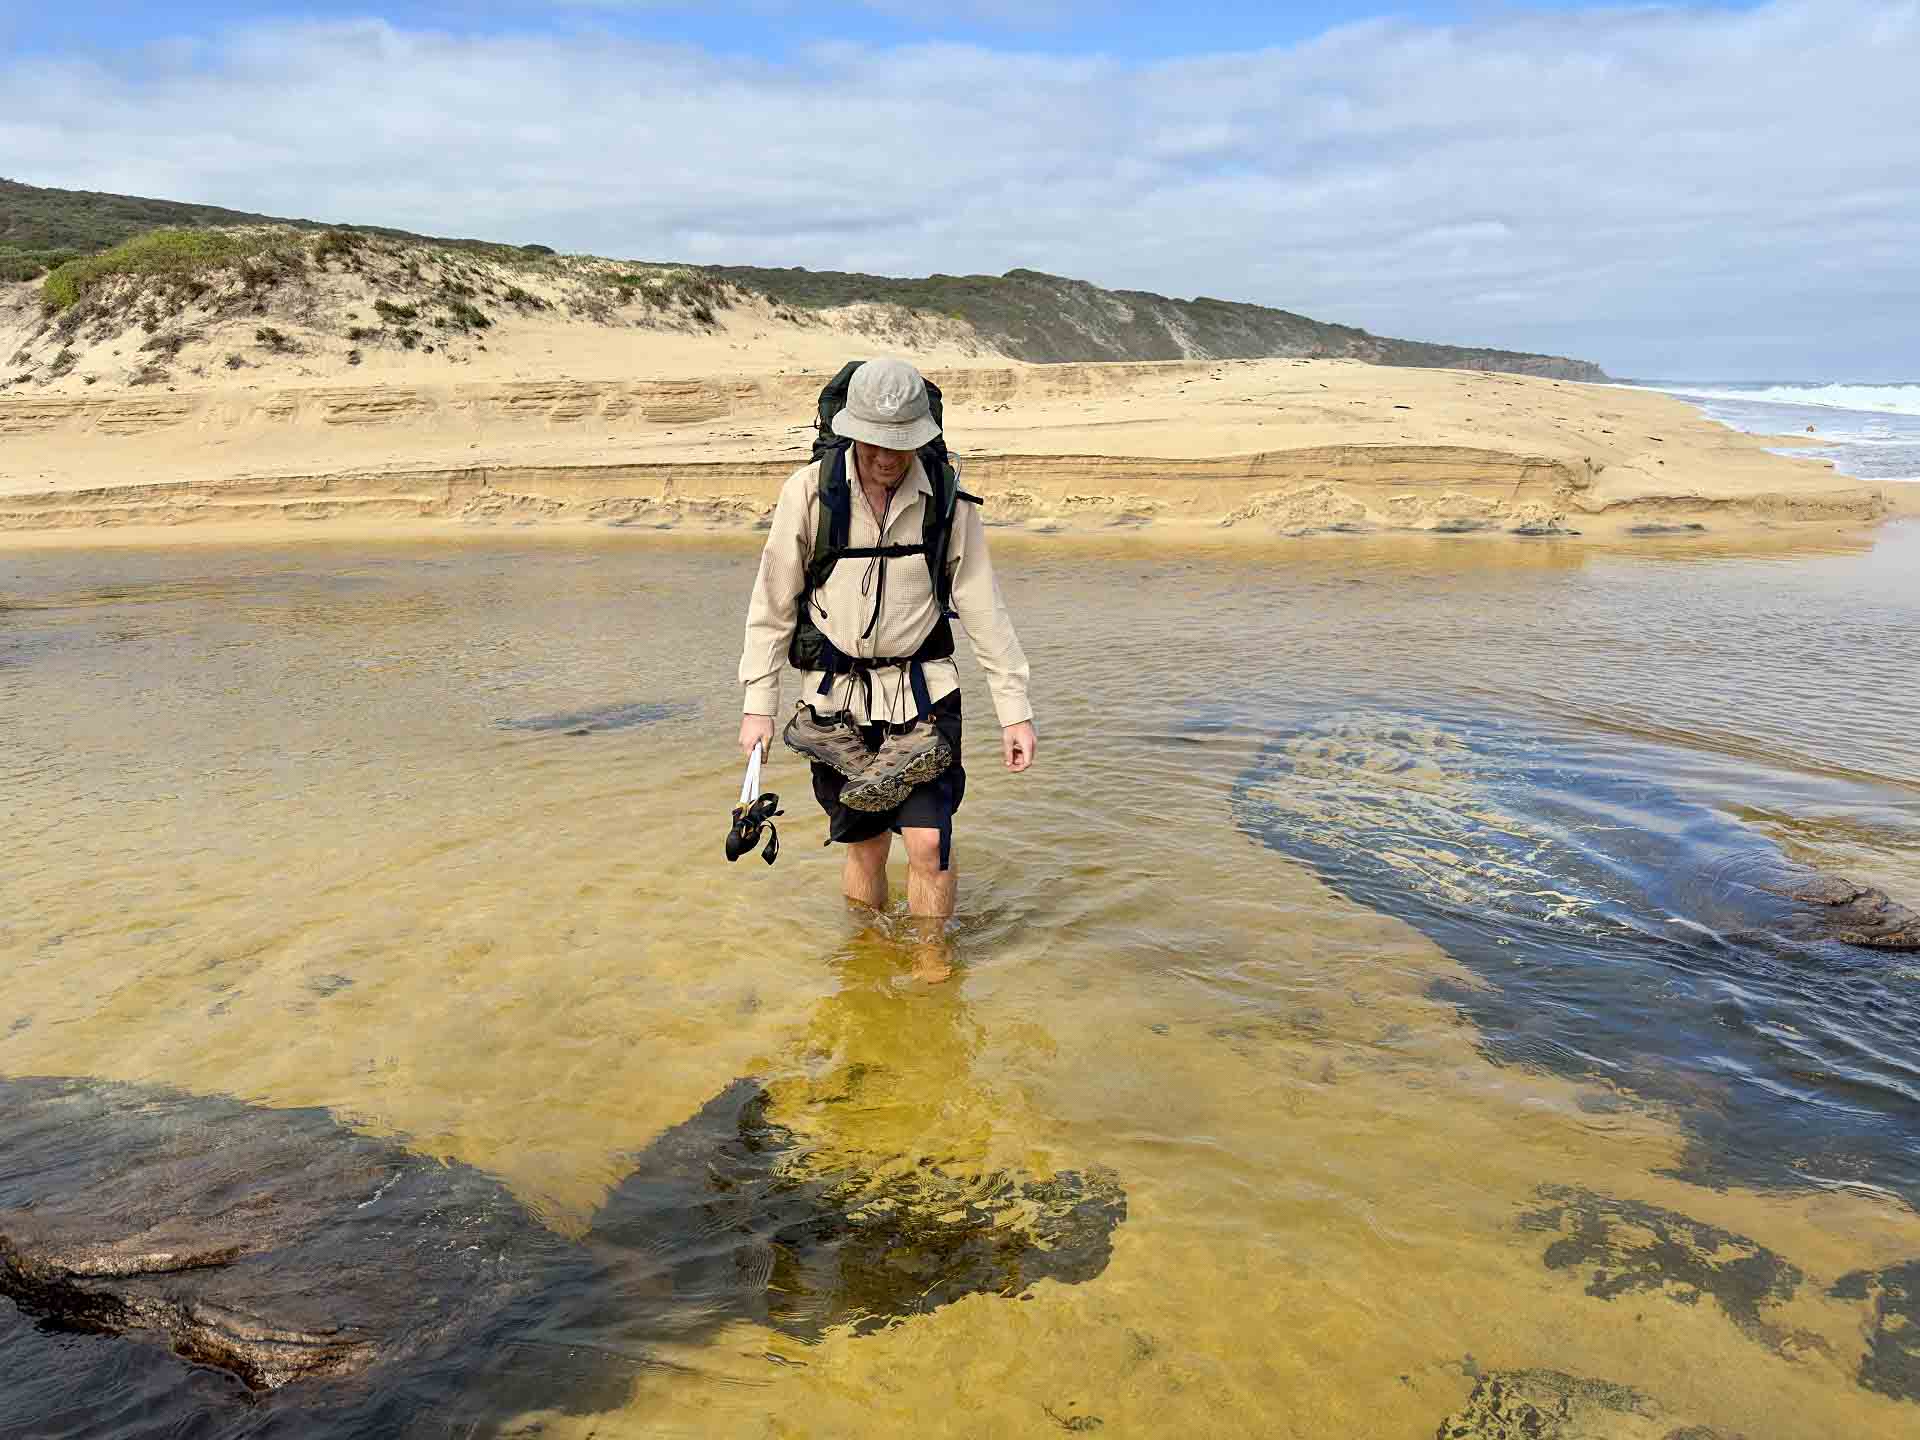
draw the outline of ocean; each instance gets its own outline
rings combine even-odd
[[[1814,434],[1819,444],[1786,448],[1785,453],[1831,460],[1838,472],[1865,479],[1920,482],[1920,383],[1854,384],[1831,382],[1745,382],[1638,380],[1623,382],[1632,388],[1658,390],[1694,402],[1711,418],[1742,432],[1771,435]]]

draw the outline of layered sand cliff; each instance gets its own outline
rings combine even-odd
[[[484,332],[443,329],[422,347],[341,341],[284,317],[209,316],[176,348],[165,375],[140,377],[141,329],[76,328],[62,375],[0,393],[0,529],[15,531],[357,520],[381,526],[540,522],[743,530],[765,522],[782,479],[806,459],[814,394],[842,358],[885,350],[914,357],[946,390],[950,438],[993,521],[1043,531],[1117,528],[1285,533],[1368,529],[1608,534],[1630,529],[1872,523],[1913,503],[1903,491],[1836,476],[1824,463],[1781,456],[1662,395],[1539,377],[1292,359],[1029,365],[992,353],[969,328],[883,307],[802,316],[756,296],[738,295],[712,313],[657,309],[624,324],[584,323],[559,299]],[[22,331],[35,320],[27,287],[17,287],[0,319]]]

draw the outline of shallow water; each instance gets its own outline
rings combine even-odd
[[[779,865],[725,865],[739,614],[757,556],[749,543],[488,535],[440,542],[0,552],[0,722],[8,796],[0,1077],[87,1076],[332,1114],[350,1127],[500,1179],[544,1245],[575,1242],[661,1138],[749,1076],[813,1165],[876,1188],[932,1169],[985,1196],[1003,1176],[1113,1175],[1126,1205],[1097,1275],[933,1295],[916,1310],[907,1280],[822,1300],[826,1324],[781,1327],[778,1304],[710,1306],[684,1323],[569,1337],[629,1367],[598,1414],[545,1414],[547,1435],[1053,1432],[1430,1435],[1484,1371],[1546,1368],[1635,1386],[1677,1417],[1751,1435],[1910,1434],[1920,1415],[1902,1366],[1891,1273],[1920,1253],[1920,958],[1772,938],[1784,915],[1735,883],[1757,864],[1810,864],[1920,903],[1920,528],[1764,550],[1687,537],[1619,549],[1438,539],[1202,549],[1000,541],[1005,588],[1034,662],[1042,763],[1026,778],[998,770],[982,681],[966,666],[970,769],[953,983],[923,986],[897,926],[848,918],[800,766],[778,755],[768,782],[788,798]],[[215,1435],[291,1418],[330,1433],[292,1389],[249,1406],[218,1380],[103,1337],[35,1334],[0,1301],[0,1373],[135,1375]],[[106,1400],[70,1416],[71,1434],[126,1433]],[[562,1403],[528,1385],[497,1400],[510,1434],[519,1409]],[[1674,1232],[1691,1261],[1651,1260],[1636,1236]],[[663,1249],[696,1222],[662,1214]],[[437,1434],[430,1400],[405,1421]]]

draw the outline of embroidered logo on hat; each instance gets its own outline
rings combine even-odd
[[[915,450],[940,435],[940,426],[932,419],[925,381],[914,367],[901,359],[885,358],[866,362],[857,369],[849,381],[847,404],[833,419],[833,429],[842,436],[894,450]]]

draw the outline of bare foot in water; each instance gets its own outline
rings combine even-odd
[[[912,974],[915,979],[930,984],[940,984],[950,979],[954,973],[953,946],[946,932],[946,921],[940,918],[914,917],[908,923],[912,946]]]
[[[942,943],[918,945],[915,950],[912,973],[914,978],[927,984],[940,984],[950,979],[954,973],[950,947]]]

